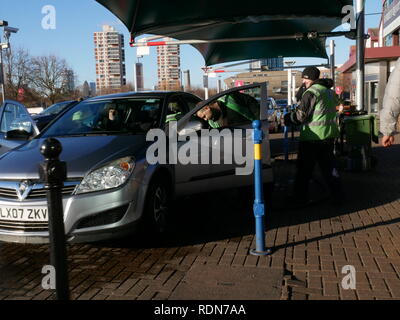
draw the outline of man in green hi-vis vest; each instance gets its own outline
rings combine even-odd
[[[339,174],[335,168],[334,147],[334,140],[339,137],[339,129],[336,118],[336,107],[339,101],[335,93],[331,88],[334,82],[329,79],[319,79],[320,75],[320,71],[315,67],[307,67],[302,74],[304,92],[301,97],[298,108],[292,112],[285,115],[285,125],[300,125],[300,136],[297,165],[297,171],[295,179],[293,201],[294,205],[303,205],[309,202],[309,194],[308,187],[315,165],[318,163],[325,181],[329,187],[332,197],[333,203],[338,204],[342,198],[342,189]]]
[[[196,114],[198,117],[208,122],[211,128],[218,128],[228,126],[232,124],[237,124],[246,123],[250,121],[258,120],[259,117],[255,115],[259,113],[258,102],[254,98],[246,94],[235,92],[224,96],[205,106],[200,110]]]

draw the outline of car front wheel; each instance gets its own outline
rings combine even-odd
[[[147,224],[150,228],[152,232],[159,234],[164,234],[167,230],[169,220],[170,216],[171,204],[171,196],[166,183],[160,180],[156,180],[150,185],[146,202],[145,211],[145,218],[148,222]]]

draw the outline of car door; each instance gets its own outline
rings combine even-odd
[[[195,141],[188,136],[183,135],[177,136],[177,162],[175,166],[175,171],[176,193],[180,195],[195,193],[196,190],[206,190],[208,187],[208,183],[207,178],[210,173],[210,165],[202,163],[201,155],[202,145],[205,142],[200,139],[200,131],[194,133],[199,140]],[[167,108],[167,118],[169,113],[174,114],[177,109],[181,110],[181,115],[183,116],[189,113],[198,103],[202,101],[200,98],[187,94],[180,95],[176,95],[170,98]],[[190,155],[190,159],[185,157]],[[193,143],[195,144],[193,149]]]
[[[211,190],[248,185],[252,184],[253,179],[252,175],[253,161],[252,121],[249,120],[242,123],[233,123],[230,125],[213,130],[208,128],[210,135],[211,132],[216,133],[216,130],[220,132],[220,137],[211,137],[208,151],[211,158],[209,166],[208,174],[203,176],[204,183],[207,187],[207,191]],[[260,84],[256,84],[230,89],[212,97],[200,104],[179,121],[178,126],[178,132],[188,126],[197,112],[205,106],[220,99],[238,92],[242,93],[246,92],[250,92],[257,97],[257,95],[261,96],[261,105],[258,103],[256,118],[262,121],[262,129],[265,135],[263,142],[263,168],[268,169],[264,173],[264,182],[272,182],[272,174],[269,150],[269,143],[266,98],[267,88],[265,83]],[[244,155],[247,146],[247,158],[252,159],[250,164],[249,160],[245,161],[251,167],[241,171],[248,171],[245,175],[238,175],[237,169],[241,166],[234,162],[239,157],[234,153],[238,151],[238,138]],[[201,156],[206,159],[206,154]],[[224,141],[226,136],[228,142]],[[252,150],[248,150],[250,145]],[[228,159],[233,159],[230,163]],[[225,157],[228,161],[224,161]]]
[[[12,149],[13,149],[26,142],[26,140],[12,139],[6,137],[7,132],[15,130],[23,130],[27,132],[32,136],[36,136],[39,132],[26,107],[20,103],[10,100],[6,100],[1,107],[0,112],[0,155],[5,153]]]

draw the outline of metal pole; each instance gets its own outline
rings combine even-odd
[[[5,100],[5,90],[4,86],[5,78],[4,74],[3,59],[2,52],[1,37],[0,38],[0,74],[0,82],[1,90],[2,97],[1,104],[3,104]]]
[[[217,93],[220,93],[221,91],[221,81],[220,76],[217,81]]]
[[[336,41],[332,40],[330,42],[330,61],[331,73],[331,77],[333,81],[333,87],[335,87],[335,42]]]
[[[260,256],[267,255],[271,254],[271,250],[265,248],[265,237],[264,214],[265,209],[264,200],[263,189],[262,166],[262,152],[261,145],[264,138],[264,134],[261,128],[262,126],[261,121],[255,120],[252,125],[254,130],[253,134],[254,148],[254,167],[255,199],[253,209],[254,214],[255,218],[256,232],[256,248],[250,251],[251,254]]]
[[[66,163],[59,160],[59,156],[63,150],[61,144],[57,139],[49,138],[41,146],[40,151],[46,160],[39,166],[40,179],[45,182],[45,188],[47,192],[49,227],[50,255],[51,265],[55,268],[56,276],[56,296],[57,300],[69,300],[68,272],[67,267],[67,256],[65,240],[65,233],[63,212],[62,195],[61,190],[66,177]]]
[[[288,105],[292,105],[292,92],[291,94],[292,88],[292,83],[291,85],[292,79],[292,74],[291,76],[292,71],[291,70],[293,69],[288,69]]]
[[[357,25],[357,39],[356,43],[357,51],[357,66],[356,77],[357,81],[356,92],[356,100],[357,110],[361,112],[364,108],[365,100],[364,94],[365,82],[365,0],[357,0]]]
[[[134,91],[136,92],[138,91],[137,80],[137,66],[135,62],[134,69]]]
[[[208,75],[206,72],[203,76],[203,84],[205,92],[205,100],[207,100],[209,96],[208,87]]]
[[[293,104],[296,98],[295,99],[296,91],[296,73],[292,73],[292,104]]]

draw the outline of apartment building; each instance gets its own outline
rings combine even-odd
[[[179,45],[168,45],[164,46],[158,46],[157,49],[158,78],[158,83],[157,90],[181,90],[181,86],[180,53],[180,49]],[[165,38],[164,41],[170,41],[170,38]]]
[[[124,36],[111,26],[105,25],[104,24],[102,32],[95,32],[94,35],[95,52],[96,66],[96,82],[97,90],[101,92],[101,90],[106,89],[118,90],[124,85],[126,85],[125,55],[124,46]]]

